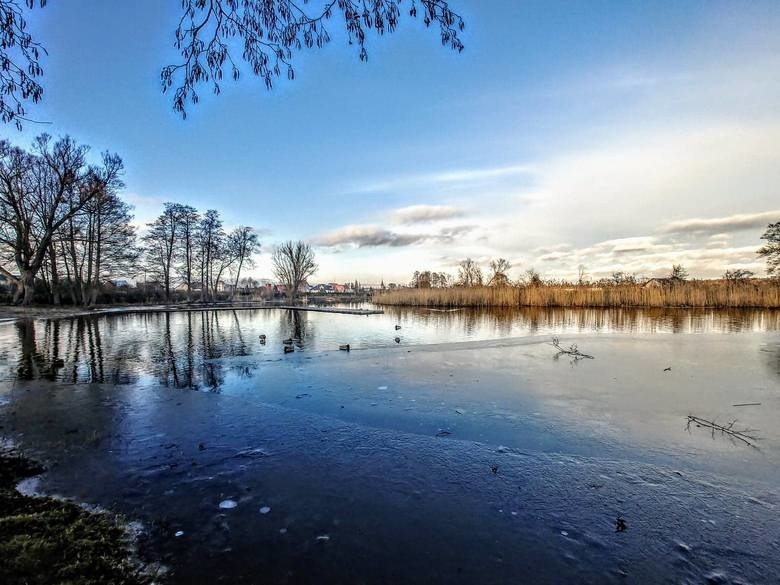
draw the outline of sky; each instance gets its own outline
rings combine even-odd
[[[315,281],[407,282],[416,269],[457,273],[457,262],[469,256],[486,266],[491,258],[509,258],[514,279],[532,266],[546,278],[575,278],[581,265],[593,279],[620,270],[648,277],[668,273],[673,263],[683,263],[694,277],[714,277],[733,267],[765,272],[755,253],[766,225],[780,217],[780,2],[529,2],[514,0],[449,0],[466,21],[465,50],[459,54],[441,46],[436,30],[426,30],[419,20],[404,18],[395,34],[368,38],[369,61],[361,63],[333,20],[331,45],[296,55],[296,80],[280,79],[270,93],[246,68],[239,83],[225,82],[221,96],[207,95],[182,118],[173,112],[171,96],[160,92],[160,67],[176,61],[173,38],[180,2],[69,0],[31,11],[29,27],[45,45],[45,101],[29,110],[31,117],[51,124],[28,124],[21,133],[8,126],[2,134],[25,146],[37,133],[68,134],[99,151],[118,152],[126,163],[124,198],[132,204],[140,230],[171,200],[220,211],[228,228],[244,224],[257,228],[263,246],[253,275],[271,277],[270,252],[276,242],[302,238],[314,244],[320,268]]]

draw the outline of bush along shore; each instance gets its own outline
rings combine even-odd
[[[757,279],[742,283],[734,283],[718,280],[699,280],[683,282],[668,286],[637,285],[583,285],[561,284],[456,287],[442,288],[401,288],[374,295],[373,303],[383,305],[441,307],[640,307],[665,308],[780,308],[780,280]]]
[[[21,494],[15,487],[21,480],[41,473],[44,468],[19,456],[7,453],[0,455],[0,583],[7,585],[69,584],[90,585],[146,585],[154,582],[149,568],[135,559],[133,545],[127,528],[122,519],[109,513],[89,511],[74,503],[50,497],[35,497]]]

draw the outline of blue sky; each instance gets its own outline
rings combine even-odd
[[[55,135],[68,133],[96,149],[117,151],[126,163],[126,196],[135,206],[139,225],[157,215],[164,200],[220,210],[228,226],[249,225],[261,230],[264,247],[255,274],[270,277],[268,252],[276,241],[305,238],[317,245],[321,280],[406,281],[416,268],[455,272],[458,259],[470,256],[484,263],[498,255],[513,260],[513,277],[532,266],[548,277],[572,277],[582,263],[594,277],[619,269],[650,275],[667,272],[672,262],[682,262],[697,276],[716,276],[729,267],[761,268],[755,257],[762,225],[780,219],[780,6],[777,2],[543,2],[451,0],[466,21],[465,51],[460,55],[441,47],[436,32],[407,17],[393,36],[369,39],[369,63],[361,63],[339,33],[328,47],[298,56],[296,81],[280,80],[270,93],[246,71],[240,83],[226,82],[219,98],[206,95],[183,122],[159,89],[159,68],[177,59],[172,40],[180,2],[69,0],[32,12],[30,26],[50,52],[44,62],[46,98],[31,114],[51,126],[28,125],[22,135],[8,127],[4,133],[21,144],[43,129]]]

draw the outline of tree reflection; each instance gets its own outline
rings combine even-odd
[[[45,376],[41,375],[47,370],[45,356],[38,349],[38,345],[36,342],[36,334],[34,322],[28,318],[24,320],[18,320],[15,324],[19,340],[21,350],[17,366],[17,375],[19,379],[26,380],[30,380]]]
[[[26,380],[45,379],[73,383],[100,383],[129,384],[150,382],[174,388],[220,390],[229,375],[251,377],[256,370],[256,365],[228,359],[256,354],[274,355],[281,348],[276,344],[253,347],[251,341],[260,331],[276,341],[292,338],[298,349],[317,349],[318,340],[325,349],[332,349],[342,331],[327,331],[318,339],[316,328],[317,322],[331,323],[340,316],[312,316],[299,310],[289,309],[276,312],[239,313],[234,310],[223,311],[165,312],[120,315],[88,316],[50,320],[20,319],[0,333],[4,375]],[[780,312],[761,310],[649,309],[574,309],[555,307],[537,307],[522,309],[459,308],[455,310],[387,307],[385,316],[377,316],[378,324],[353,321],[356,331],[346,331],[373,344],[390,343],[385,326],[405,322],[403,333],[414,332],[421,343],[438,343],[450,340],[485,339],[531,335],[551,336],[569,332],[678,333],[767,331],[780,329]],[[773,350],[770,366],[780,370],[778,350]],[[278,315],[277,330],[270,329],[266,317],[275,320]],[[377,340],[366,337],[373,326]],[[252,330],[257,323],[262,323],[263,329]]]
[[[242,331],[241,322],[235,312],[221,315],[219,311],[165,313],[100,317],[79,317],[41,322],[30,319],[17,321],[14,326],[18,343],[11,350],[16,356],[15,378],[27,380],[40,379],[57,380],[68,383],[109,383],[120,384],[136,383],[150,373],[159,384],[170,387],[196,389],[204,387],[215,392],[224,384],[226,366],[219,358],[250,355],[251,350]],[[297,335],[305,335],[305,326],[298,316]],[[226,315],[230,323],[226,327]]]
[[[313,343],[313,329],[303,312],[295,309],[286,309],[282,317],[282,331],[287,331],[289,336],[298,348],[302,348]]]

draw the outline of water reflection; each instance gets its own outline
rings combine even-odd
[[[753,332],[780,330],[780,311],[740,310],[585,309],[533,308],[522,310],[494,310],[474,309],[436,310],[389,307],[383,315],[361,316],[281,310],[167,312],[96,316],[44,321],[24,320],[0,328],[0,380],[48,379],[74,383],[102,383],[125,384],[146,381],[174,388],[218,391],[228,377],[253,378],[258,361],[303,359],[302,355],[336,350],[341,343],[350,343],[355,349],[394,346],[396,336],[403,345],[456,342],[532,335],[621,333],[642,334],[674,333]],[[780,358],[776,347],[767,349],[769,367],[780,371]],[[285,358],[281,341],[292,338],[296,351]],[[251,356],[252,361],[224,359]],[[267,335],[267,343],[260,343],[259,335]]]
[[[306,345],[314,343],[313,326],[306,319],[305,312],[291,309],[283,310],[282,319],[283,323],[282,328],[286,327],[289,332],[289,338],[293,340],[294,345],[299,349],[303,349]]]
[[[575,309],[556,307],[530,307],[522,309],[495,309],[469,308],[445,310],[398,307],[383,307],[386,313],[400,320],[412,320],[425,326],[459,328],[468,334],[488,329],[496,333],[495,337],[553,332],[570,333],[606,332],[619,333],[666,333],[755,332],[780,330],[780,311],[740,309],[715,310],[707,309],[657,309],[597,308]]]

